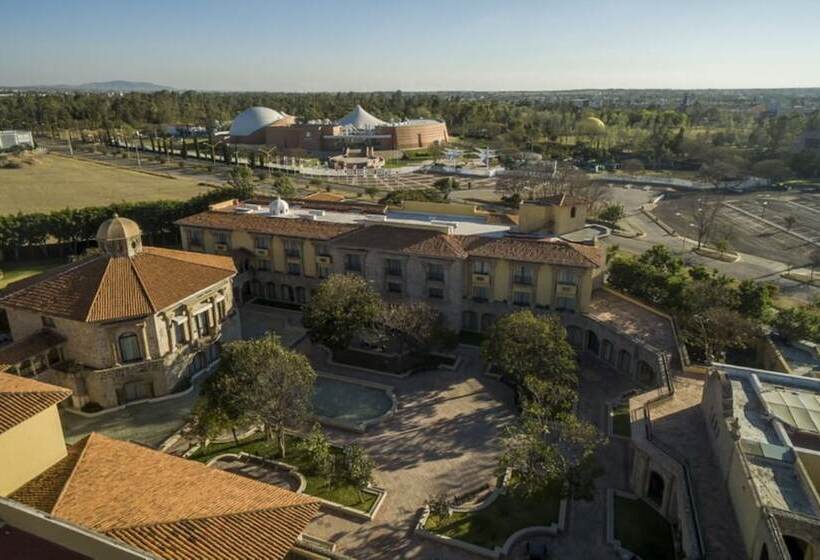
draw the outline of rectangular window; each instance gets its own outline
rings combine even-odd
[[[213,233],[214,241],[217,243],[225,244],[227,245],[229,241],[229,233],[225,231],[215,231],[211,233]]]
[[[344,258],[345,271],[350,272],[362,272],[362,259],[361,255],[357,254],[346,254]]]
[[[569,311],[575,310],[575,300],[571,298],[562,298],[558,297],[556,303],[556,309],[561,310],[571,310]]]
[[[119,344],[121,359],[123,363],[135,362],[141,360],[140,344],[137,335],[132,333],[128,333],[119,336]]]
[[[429,287],[428,290],[428,297],[432,299],[438,299],[440,300],[444,298],[444,290],[439,287]]]
[[[577,276],[576,271],[568,269],[559,269],[558,278],[558,282],[564,284],[568,284],[577,285]]]
[[[224,297],[223,299],[217,301],[216,304],[217,315],[219,322],[223,321],[226,317],[226,305]]]
[[[210,325],[209,314],[207,310],[206,310],[196,314],[195,319],[198,335],[200,337],[204,337],[210,335]]]
[[[473,286],[473,298],[478,301],[486,302],[489,298],[489,288],[482,286]]]
[[[176,342],[178,345],[185,344],[187,341],[186,325],[185,324],[184,318],[179,318],[183,320],[175,320],[174,325],[174,330]]]
[[[427,269],[427,281],[444,281],[444,267],[442,264],[434,263],[429,263]]]
[[[55,324],[53,318],[45,316],[41,316],[41,318],[42,326],[48,328],[55,328]]]
[[[256,270],[261,271],[271,271],[271,264],[269,260],[265,259],[257,259],[255,264]]]
[[[520,306],[530,306],[530,293],[523,291],[513,291],[513,304]]]
[[[478,274],[489,274],[489,263],[485,261],[473,261],[473,273]]]
[[[284,239],[284,247],[285,253],[287,257],[300,257],[300,246],[298,240],[288,239]]]
[[[533,285],[533,278],[532,271],[529,267],[523,266],[516,266],[514,269],[514,276],[513,281],[518,284],[525,285]]]
[[[287,262],[287,273],[290,275],[301,275],[301,265],[298,263],[289,262],[288,264]]]
[[[389,276],[402,277],[402,270],[401,261],[394,259],[386,259],[385,264],[386,274]]]
[[[320,278],[326,278],[330,275],[330,270],[329,266],[325,265],[318,265],[317,270],[319,279]]]
[[[256,249],[262,249],[267,250],[270,246],[270,238],[266,237],[258,237],[260,236],[254,238],[254,245]]]
[[[189,246],[203,247],[203,237],[202,230],[198,229],[187,229],[186,232],[187,237]]]
[[[389,293],[397,294],[401,294],[403,290],[402,289],[402,284],[397,282],[388,282],[387,287]]]

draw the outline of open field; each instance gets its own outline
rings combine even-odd
[[[720,229],[728,234],[731,248],[747,253],[798,266],[804,266],[809,262],[810,256],[820,242],[820,194],[804,192],[764,192],[723,197],[724,207],[718,219]],[[660,203],[655,212],[658,217],[686,236],[694,239],[697,235],[691,219],[692,204],[690,200],[692,196],[705,196],[702,194],[690,194],[674,198],[670,197]]]
[[[208,189],[199,185],[195,181],[183,178],[171,179],[53,155],[38,156],[36,163],[17,169],[0,169],[0,215],[22,212],[45,212],[69,207],[76,208],[88,206],[106,205],[111,203],[169,199],[187,199]]]
[[[6,264],[0,264],[0,269],[3,273],[0,279],[0,289],[4,288],[12,283],[41,273],[51,268],[65,263],[64,259],[49,259],[47,260],[25,261],[25,262]]]

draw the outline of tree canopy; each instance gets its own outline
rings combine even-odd
[[[351,274],[334,274],[321,283],[308,304],[304,307],[303,316],[304,324],[312,341],[326,346],[333,350],[345,349],[358,336],[373,327],[381,312],[381,299],[362,276]]]

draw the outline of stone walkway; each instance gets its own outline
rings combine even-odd
[[[494,483],[499,441],[503,428],[515,418],[512,392],[509,388],[480,374],[483,366],[477,349],[462,347],[463,362],[456,372],[444,370],[419,373],[403,379],[363,372],[351,368],[329,365],[324,351],[304,342],[297,348],[308,355],[317,370],[373,381],[394,386],[399,405],[396,415],[362,435],[334,430],[327,430],[333,442],[344,443],[354,440],[365,447],[377,465],[374,475],[376,485],[386,489],[389,494],[373,522],[361,522],[322,512],[307,529],[307,534],[336,543],[339,551],[361,559],[423,558],[428,559],[466,559],[474,556],[414,535],[413,530],[423,505],[431,495],[444,491],[464,490],[486,482]]]
[[[702,534],[704,538],[707,558],[728,558],[737,557],[744,546],[725,482],[711,446],[700,404],[704,380],[678,377],[675,381],[675,396],[670,400],[661,402],[652,409],[652,423],[654,437],[689,461],[694,485],[695,498],[700,516]]]

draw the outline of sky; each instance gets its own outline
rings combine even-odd
[[[148,81],[181,89],[279,91],[555,90],[597,88],[759,88],[820,87],[820,1],[696,0],[498,0],[266,0],[84,0],[0,0],[0,86],[76,83],[115,80]]]

